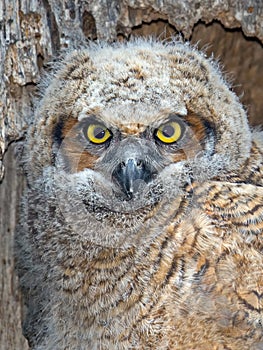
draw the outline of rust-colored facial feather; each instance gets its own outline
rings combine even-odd
[[[65,121],[63,125],[62,130],[61,136],[63,140],[60,150],[61,150],[62,156],[65,163],[66,168],[71,172],[78,172],[83,170],[86,168],[93,169],[95,163],[98,158],[98,155],[93,154],[88,151],[83,143],[82,131],[79,124],[78,120],[72,118]]]
[[[183,118],[188,122],[190,126],[193,131],[193,134],[198,142],[201,143],[205,140],[206,134],[206,127],[204,122],[203,119],[202,119],[193,113],[189,113],[188,115]]]
[[[173,162],[178,162],[184,160],[188,158],[193,158],[198,152],[204,148],[204,144],[207,137],[207,127],[203,119],[193,113],[189,113],[188,115],[183,118],[188,125],[186,138],[184,141],[183,145],[173,154],[172,158]]]

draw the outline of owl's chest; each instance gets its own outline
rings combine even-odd
[[[163,222],[159,222],[158,231],[150,244],[140,244],[125,250],[108,249],[102,250],[92,261],[86,262],[76,259],[74,269],[68,268],[65,272],[63,287],[68,296],[65,300],[70,304],[73,296],[75,304],[69,309],[77,328],[80,323],[88,339],[89,348],[96,348],[103,340],[106,349],[177,349],[179,345],[181,349],[210,349],[221,341],[227,346],[233,343],[233,339],[238,337],[237,345],[230,349],[240,349],[248,334],[253,331],[250,324],[258,324],[262,321],[260,297],[263,293],[259,289],[263,282],[260,270],[253,269],[253,280],[248,280],[255,262],[246,255],[246,251],[251,250],[235,228],[225,220],[215,223],[201,208],[192,211],[187,219],[173,220],[167,225]],[[258,253],[258,265],[262,264],[262,256]],[[259,328],[258,338],[262,337]],[[254,260],[257,255],[255,250]]]
[[[78,304],[77,309],[86,310],[86,317],[84,323],[89,329],[93,339],[104,339],[108,344],[105,349],[115,349],[114,344],[118,344],[119,349],[127,349],[128,345],[135,349],[141,344],[146,349],[158,348],[156,344],[163,342],[163,349],[167,348],[167,332],[178,328],[178,324],[185,318],[187,298],[193,298],[203,278],[203,289],[208,289],[213,287],[215,283],[215,277],[211,265],[216,253],[219,257],[220,239],[209,222],[204,220],[198,224],[193,221],[173,223],[165,227],[148,246],[134,247],[125,251],[104,251],[92,262],[84,273],[78,273],[79,287],[74,297]],[[215,234],[215,241],[209,245],[209,235]],[[76,323],[84,316],[76,314]],[[66,274],[70,275],[69,269]]]

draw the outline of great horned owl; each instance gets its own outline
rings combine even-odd
[[[24,150],[28,187],[24,197],[20,222],[17,234],[17,264],[27,309],[23,330],[33,350],[70,350],[150,349],[221,350],[263,349],[263,277],[262,273],[263,185],[263,139],[261,131],[250,131],[246,114],[239,101],[222,77],[216,64],[188,44],[177,41],[166,43],[142,39],[128,43],[94,44],[82,49],[70,52],[54,69],[46,82]]]

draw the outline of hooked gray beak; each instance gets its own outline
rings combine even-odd
[[[127,160],[123,161],[117,166],[113,172],[113,178],[118,184],[121,188],[123,192],[127,195],[128,199],[131,199],[138,190],[142,182],[148,183],[154,178],[155,173],[151,167],[144,161],[140,159],[128,158]]]

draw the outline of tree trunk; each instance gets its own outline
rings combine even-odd
[[[1,0],[0,5],[0,162],[0,232],[0,271],[2,278],[0,289],[1,302],[0,309],[0,349],[7,350],[28,349],[28,345],[22,334],[21,320],[22,310],[17,280],[14,269],[13,248],[13,241],[18,205],[25,182],[22,173],[17,164],[14,142],[23,142],[29,124],[33,117],[32,106],[32,99],[42,71],[46,69],[48,61],[62,49],[86,40],[128,40],[131,35],[138,36],[154,35],[163,40],[179,33],[187,40],[197,43],[199,47],[206,47],[207,54],[219,57],[226,72],[230,72],[234,90],[239,94],[248,111],[250,121],[252,125],[263,124],[263,118],[260,113],[263,108],[263,100],[261,94],[263,87],[263,75],[262,71],[263,52],[262,48],[263,36],[263,2],[258,0],[227,0],[202,2],[201,0],[186,1],[176,0],[115,0],[111,1],[101,0],[25,0],[21,1],[9,0]]]

